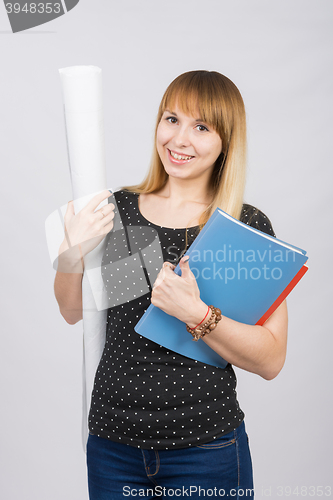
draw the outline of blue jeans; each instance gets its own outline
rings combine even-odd
[[[90,500],[116,500],[136,497],[149,499],[174,497],[183,498],[197,498],[208,497],[215,498],[246,499],[254,499],[253,488],[252,463],[244,421],[237,429],[212,442],[194,447],[172,450],[144,450],[89,434],[87,449],[88,483]]]

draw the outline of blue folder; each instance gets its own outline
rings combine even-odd
[[[249,226],[232,217],[221,210],[217,208],[186,253],[190,257],[189,264],[198,284],[201,299],[206,303],[220,308],[223,315],[239,322],[254,325],[258,322],[284,292],[308,259],[304,250],[288,244]],[[201,340],[194,342],[184,323],[151,304],[135,327],[137,333],[171,350],[204,363],[223,368],[227,365],[226,361]],[[179,264],[174,271],[181,275]]]

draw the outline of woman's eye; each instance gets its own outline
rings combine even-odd
[[[175,117],[169,116],[171,117],[167,117],[166,120],[170,122],[168,123],[173,123],[173,124],[177,122],[177,118]]]
[[[199,124],[196,128],[200,131],[208,131],[208,128],[206,126]]]

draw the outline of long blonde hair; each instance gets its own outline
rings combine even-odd
[[[123,188],[138,193],[150,193],[160,190],[165,184],[168,178],[156,148],[156,138],[157,128],[165,109],[174,109],[176,104],[183,113],[194,116],[198,111],[201,119],[213,128],[219,135],[222,141],[222,152],[216,161],[211,178],[211,185],[213,196],[212,202],[200,216],[199,224],[201,229],[216,208],[220,208],[239,220],[242,208],[245,183],[246,159],[246,120],[244,104],[240,92],[230,79],[218,72],[198,70],[185,73],[179,76],[169,85],[161,101],[157,117],[153,153],[149,170],[144,180],[138,185]]]

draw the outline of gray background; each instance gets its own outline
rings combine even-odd
[[[332,407],[332,315],[331,258],[332,246],[330,205],[332,185],[331,159],[332,129],[332,2],[328,0],[205,0],[81,0],[74,10],[48,24],[12,35],[4,7],[0,9],[1,78],[1,109],[2,299],[0,449],[1,497],[7,500],[87,500],[85,458],[81,443],[81,381],[82,325],[68,326],[60,315],[53,294],[54,271],[49,261],[44,232],[44,221],[51,212],[71,199],[60,82],[58,68],[80,64],[97,65],[103,69],[107,166],[109,185],[114,188],[141,180],[149,163],[155,118],[160,98],[168,83],[180,73],[194,69],[217,70],[229,76],[241,90],[247,108],[249,149],[246,201],[257,206],[269,216],[279,237],[307,250],[310,257],[308,274],[289,297],[290,328],[287,361],[278,378],[268,382],[253,374],[237,369],[239,401],[245,412],[253,459],[257,498],[286,498],[289,487],[314,486],[332,486],[332,433],[330,427]]]

